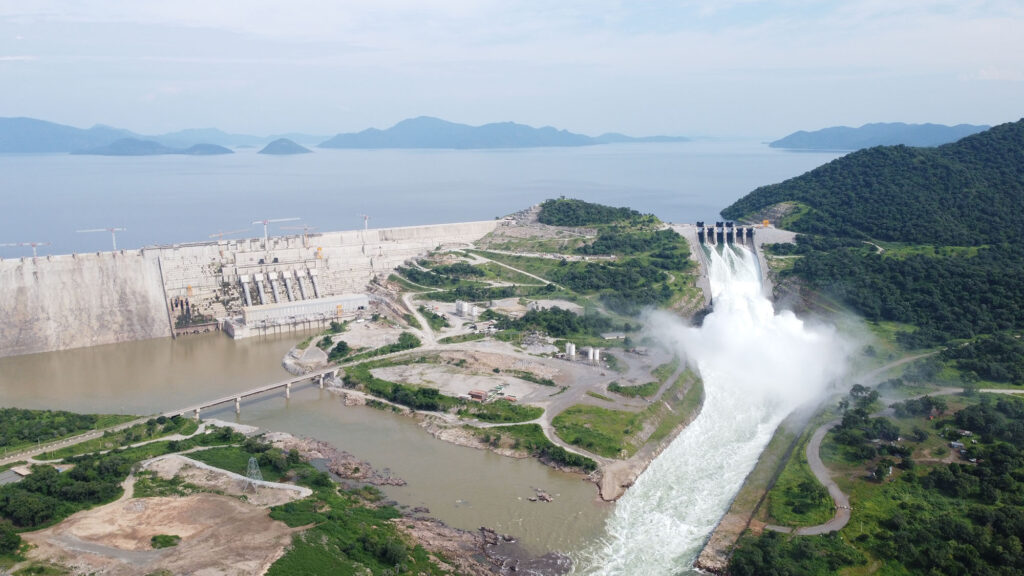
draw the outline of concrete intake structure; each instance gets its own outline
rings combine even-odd
[[[305,306],[317,299],[346,295],[351,298],[364,292],[371,278],[389,275],[398,265],[444,245],[466,245],[479,239],[505,222],[484,221],[450,224],[333,232],[295,236],[271,237],[264,249],[263,238],[196,243],[109,252],[0,260],[0,357],[171,336],[194,326],[209,326],[213,319],[244,318],[243,309],[260,305]],[[287,286],[291,277],[299,289]],[[273,316],[263,311],[263,320]]]

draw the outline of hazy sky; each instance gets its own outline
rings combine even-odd
[[[30,116],[83,127],[103,123],[146,133],[215,126],[229,131],[262,134],[291,131],[325,134],[388,126],[409,116],[430,115],[472,124],[511,120],[536,126],[549,125],[589,134],[616,131],[632,134],[733,135],[775,138],[795,130],[883,121],[998,124],[1024,116],[1024,0],[697,0],[626,2],[583,0],[370,0],[361,2],[180,0],[149,2],[135,0],[67,1],[0,0],[0,116]]]

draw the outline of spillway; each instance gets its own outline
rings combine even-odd
[[[677,575],[690,573],[698,553],[738,491],[780,422],[798,406],[821,396],[843,371],[847,348],[830,327],[811,326],[787,311],[776,313],[771,301],[763,295],[756,255],[742,245],[706,246],[714,308],[700,328],[688,327],[667,313],[654,313],[648,321],[655,336],[677,348],[682,356],[700,371],[705,387],[705,401],[700,414],[652,464],[620,500],[607,522],[605,536],[577,558],[577,573],[592,575]]]

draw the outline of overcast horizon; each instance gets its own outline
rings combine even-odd
[[[388,127],[404,119],[424,115],[472,125],[510,121],[538,127],[547,125],[589,135],[615,131],[635,136],[656,135],[778,138],[795,131],[878,122],[999,124],[1020,119],[1024,92],[1024,3],[1008,0],[888,2],[882,0],[818,1],[703,0],[628,4],[611,1],[509,4],[491,1],[334,3],[206,2],[187,0],[171,3],[121,1],[0,3],[0,116],[25,116],[85,128],[101,123],[149,135],[210,126],[229,132],[262,135],[291,132],[327,135]]]

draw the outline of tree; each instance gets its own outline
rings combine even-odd
[[[21,545],[21,537],[10,523],[5,521],[0,521],[0,555],[16,553]]]

